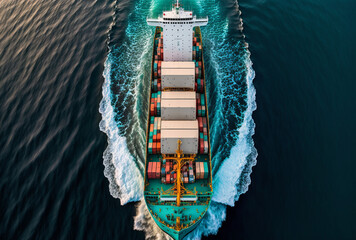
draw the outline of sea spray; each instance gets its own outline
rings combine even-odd
[[[140,231],[145,231],[145,238],[151,240],[168,240],[172,238],[170,237],[159,228],[152,218],[149,212],[145,202],[144,199],[140,199],[142,200],[137,204],[136,209],[136,215],[134,218],[134,229]]]

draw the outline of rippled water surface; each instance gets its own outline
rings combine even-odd
[[[0,6],[0,239],[154,239],[168,238],[152,222],[142,201],[145,130],[148,106],[147,98],[152,37],[154,29],[144,24],[147,16],[155,17],[170,5],[170,1],[158,0],[115,1],[111,0],[84,1],[80,0],[46,1],[2,0]],[[200,16],[209,15],[209,25],[202,28],[213,155],[214,195],[211,207],[199,228],[190,235],[192,239],[355,239],[356,185],[354,174],[356,154],[355,149],[355,74],[355,2],[350,0],[255,1],[187,0],[182,3]]]

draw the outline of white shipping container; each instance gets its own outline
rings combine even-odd
[[[164,91],[166,92],[162,92],[161,99],[172,100],[196,100],[196,92],[192,91],[193,92],[185,91]]]
[[[195,85],[195,70],[193,69],[162,69],[161,71],[162,87],[163,89],[170,88],[185,88],[194,89]]]
[[[195,69],[195,63],[193,62],[177,62],[163,61],[161,64],[161,69]]]
[[[190,121],[176,121],[172,120],[164,121],[164,119],[161,123],[161,129],[170,130],[197,130],[198,128],[198,120]]]
[[[208,154],[208,141],[204,141],[204,154]]]
[[[178,147],[178,140],[181,140],[181,150],[182,150],[184,154],[197,154],[198,152],[198,133],[199,135],[198,129],[194,130],[163,130],[162,128],[161,133],[161,153],[164,154],[175,154]]]
[[[196,100],[169,100],[163,99],[161,102],[161,116],[162,120],[196,120]]]

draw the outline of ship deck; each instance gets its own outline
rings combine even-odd
[[[177,197],[176,189],[172,190],[176,184],[174,180],[172,183],[167,183],[160,178],[149,178],[147,174],[149,162],[163,162],[163,156],[160,154],[153,154],[148,151],[149,133],[150,120],[148,120],[146,135],[146,147],[145,180],[144,194],[146,203],[151,215],[161,229],[176,239],[181,239],[195,228],[204,216],[209,207],[213,191],[212,184],[210,146],[209,141],[209,154],[203,154],[200,153],[195,155],[194,162],[208,162],[208,177],[201,179],[195,176],[193,182],[185,183],[181,185],[187,190],[182,196],[179,206],[177,206],[176,195]],[[206,87],[204,72],[204,60],[201,58],[202,66],[202,78],[204,82],[204,87],[201,93],[207,104]],[[201,116],[207,118],[207,127],[208,137],[210,141],[209,128],[208,110],[206,105],[206,112]],[[199,39],[201,39],[200,27],[196,27],[194,31],[199,35]],[[161,33],[161,28],[156,28],[155,36]],[[157,46],[154,42],[153,56],[157,49]],[[153,71],[154,69],[152,65],[152,72],[151,85],[154,78]],[[148,119],[152,116],[149,110]],[[150,103],[152,101],[150,89]],[[194,172],[196,171],[194,163],[193,165]],[[153,65],[154,57],[152,57],[152,63]],[[180,222],[179,227],[177,221],[179,220]]]

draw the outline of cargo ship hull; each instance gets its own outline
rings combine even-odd
[[[192,49],[188,54],[177,54],[179,60],[169,59],[173,55],[166,52],[173,51],[166,47],[169,43],[176,44],[176,40],[171,41],[168,34],[163,34],[164,28],[156,26],[153,43],[148,117],[146,135],[146,151],[144,197],[149,213],[159,228],[174,239],[183,239],[199,225],[208,210],[213,192],[212,182],[209,125],[206,90],[201,32],[199,26],[194,26],[194,31],[190,33]],[[180,19],[182,24],[191,24],[186,17]],[[163,17],[161,24],[170,24]],[[177,13],[183,10],[176,8]],[[183,15],[190,12],[181,12]],[[163,42],[167,45],[163,48]],[[168,36],[165,40],[164,36]]]

